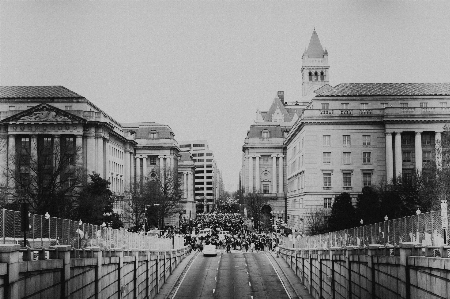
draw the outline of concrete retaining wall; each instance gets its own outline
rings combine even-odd
[[[313,297],[318,299],[327,298],[337,299],[398,298],[414,298],[427,299],[450,298],[450,248],[445,247],[435,248],[420,247],[410,243],[402,243],[399,248],[387,247],[375,244],[363,249],[355,247],[325,249],[321,250],[310,250],[290,248],[280,248],[281,255],[295,272]]]
[[[85,250],[71,250],[70,246],[56,246],[51,249],[49,255],[50,259],[45,259],[46,254],[42,250],[39,254],[39,260],[32,260],[32,251],[19,251],[19,245],[5,244],[0,244],[0,298],[9,298],[13,299],[28,298],[154,298],[168,277],[189,252],[189,248],[185,247],[176,250],[162,251],[152,251],[134,250],[126,251],[120,250],[102,251],[98,248],[92,247]]]

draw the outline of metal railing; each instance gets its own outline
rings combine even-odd
[[[319,235],[307,236],[288,237],[284,238],[284,245],[288,248],[321,249],[327,248],[352,246],[365,247],[371,244],[377,244],[397,246],[402,242],[411,242],[425,246],[437,246],[450,245],[448,229],[443,229],[441,211],[431,211],[433,212],[423,213],[407,217],[395,219],[377,223],[328,233]]]
[[[34,249],[48,248],[54,245],[70,245],[74,248],[83,248],[91,246],[98,246],[104,249],[137,249],[160,250],[178,249],[184,246],[184,237],[176,235],[170,238],[163,238],[136,233],[129,232],[123,228],[119,229],[115,229],[71,220],[54,217],[50,217],[47,219],[42,215],[31,214],[29,218],[30,228],[26,233],[27,246]],[[17,244],[24,245],[24,233],[21,229],[21,212],[3,209],[0,212],[0,244]]]

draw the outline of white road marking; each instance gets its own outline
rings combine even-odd
[[[183,277],[178,286],[172,298],[172,299],[175,298],[176,295],[185,278],[186,277],[189,270],[192,265],[195,261],[195,259],[199,256],[198,253],[192,262],[189,266]]]
[[[272,262],[267,255],[267,253],[265,253],[266,257],[269,261],[271,265],[278,277],[282,285],[285,290],[286,293],[290,299],[292,298],[287,290],[287,289],[278,272],[275,268]]]

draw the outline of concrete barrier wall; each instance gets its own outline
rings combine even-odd
[[[45,259],[46,255],[45,251],[39,252],[39,260],[32,260],[33,251],[19,251],[19,245],[7,244],[0,244],[0,298],[10,298],[14,299],[23,298],[154,298],[166,280],[172,272],[190,251],[187,246],[177,250],[159,251],[131,250],[124,251],[120,250],[102,251],[97,247],[93,247],[82,250],[71,250],[70,246],[65,245],[52,247],[48,255],[51,259]]]
[[[339,299],[352,298],[359,299],[374,298],[415,298],[426,299],[449,298],[450,286],[450,248],[444,247],[420,247],[411,243],[403,243],[397,248],[387,247],[375,244],[363,249],[354,247],[325,249],[321,250],[310,250],[290,248],[281,248],[280,252],[282,257],[294,271],[314,298],[320,299],[325,298]]]

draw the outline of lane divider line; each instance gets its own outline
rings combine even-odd
[[[178,287],[177,287],[173,296],[172,295],[172,299],[174,299],[178,291],[184,280],[187,275],[187,274],[191,267],[194,262],[199,255],[197,252],[196,255],[194,259],[193,258],[192,263],[190,260],[190,264],[189,266],[184,274],[183,278],[182,279],[179,283]]]
[[[267,255],[267,253],[265,253],[266,257],[269,261],[271,265],[278,277],[286,293],[290,299],[292,298],[289,293],[285,285],[285,284],[281,278],[273,263]]]

